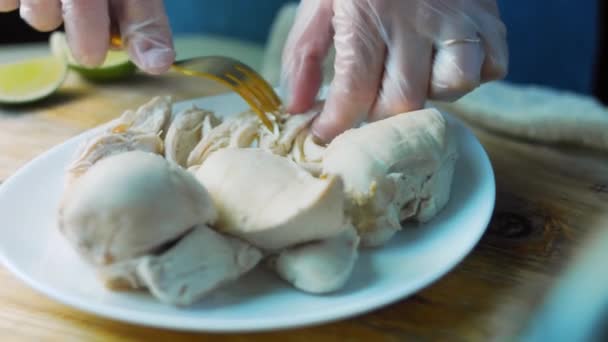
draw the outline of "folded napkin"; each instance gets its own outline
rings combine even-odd
[[[540,143],[551,144],[566,144],[575,146],[586,147],[608,152],[608,108],[603,105],[593,98],[568,92],[530,85],[517,85],[502,81],[489,83],[480,87],[454,103],[433,103],[439,108],[460,117],[471,124],[514,137]]]
[[[566,144],[608,152],[608,108],[592,98],[569,92],[531,85],[518,85],[503,81],[487,83],[454,103],[432,102],[433,105],[458,117],[470,124],[527,141],[548,144]],[[279,13],[271,29],[262,64],[262,74],[275,85],[280,82],[280,70],[282,50],[295,17],[297,4],[286,4]],[[324,65],[324,83],[328,83],[333,76],[332,61],[335,53],[331,50]]]

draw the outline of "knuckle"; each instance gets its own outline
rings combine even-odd
[[[506,64],[501,64],[494,68],[494,73],[492,74],[493,78],[493,79],[498,80],[502,79],[506,77],[508,73],[508,65]]]
[[[509,70],[509,62],[507,57],[502,58],[498,58],[491,56],[490,57],[486,66],[483,71],[483,75],[484,81],[491,81],[504,79],[507,75]]]

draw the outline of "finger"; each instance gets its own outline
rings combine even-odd
[[[481,81],[481,69],[484,58],[484,51],[479,33],[478,13],[483,13],[474,5],[470,11],[464,11],[456,4],[446,2],[443,15],[436,17],[438,31],[434,41],[435,47],[435,55],[433,61],[430,86],[428,90],[430,100],[453,101],[478,87]]]
[[[414,31],[403,28],[392,30],[393,34],[389,43],[388,53],[380,91],[369,117],[370,121],[380,120],[393,115],[423,108],[426,99],[429,80],[431,72],[432,44],[429,40]]]
[[[0,0],[0,12],[10,12],[15,10],[19,8],[19,0]]]
[[[112,0],[112,9],[116,16],[123,41],[133,62],[142,70],[148,73],[155,74],[159,74],[167,71],[175,60],[175,53],[168,18],[167,18],[162,0]]]
[[[332,2],[323,0],[308,0],[301,3],[297,13],[295,22],[290,32],[283,52],[281,76],[281,88],[286,92],[287,111],[293,113],[299,113],[307,111],[314,103],[316,95],[322,83],[322,63],[332,41],[332,33],[331,20],[333,15]]]
[[[482,66],[481,73],[481,82],[487,82],[504,78],[507,74],[508,70],[509,58],[507,39],[507,31],[505,25],[496,17],[492,17],[487,20],[481,21],[480,25],[482,34],[482,41],[485,52],[485,59]]]
[[[20,9],[20,17],[36,30],[46,32],[54,30],[60,26],[62,22],[62,13],[60,0],[21,0]]]
[[[81,0],[62,0],[62,7],[64,23],[69,46],[76,61],[81,64],[90,67],[98,66],[104,62],[109,46],[109,30],[110,24],[108,3],[104,0],[89,1]]]
[[[499,8],[496,0],[489,0],[485,1],[479,1],[475,4],[479,6],[474,16],[482,42],[482,45],[485,52],[485,58],[482,65],[481,72],[481,81],[482,83],[501,79],[505,77],[508,71],[508,55],[507,32],[505,24],[501,21]]]
[[[312,124],[312,131],[317,139],[327,143],[346,130],[354,127],[364,121],[374,102],[378,92],[385,55],[385,40],[381,37],[377,14],[371,3],[362,1],[344,1],[340,0],[335,2],[333,23],[335,32],[334,41],[336,52],[334,67],[335,72],[323,111]]]
[[[454,40],[438,46],[433,63],[431,83],[430,87],[429,96],[433,100],[452,101],[457,99],[478,87],[481,81],[481,69],[484,58],[484,51],[482,48],[480,40]]]

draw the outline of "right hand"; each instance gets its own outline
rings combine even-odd
[[[107,52],[110,48],[111,28],[113,24],[119,33],[132,61],[143,71],[153,74],[166,72],[174,61],[175,56],[169,23],[167,18],[162,0],[95,0],[91,1],[71,0],[0,0],[0,12],[8,12],[19,9],[21,17],[31,26],[40,31],[53,31],[64,23],[68,44],[76,61],[81,64],[90,67],[98,66],[103,63]]]
[[[501,79],[506,75],[508,67],[508,49],[505,24],[501,21],[496,0],[302,0],[284,49],[282,78],[288,97],[287,112],[298,113],[308,111],[314,104],[322,82],[322,63],[331,45],[335,46],[334,76],[322,111],[312,124],[311,130],[320,141],[328,143],[339,134],[364,122],[376,121],[390,116],[423,108],[427,100],[454,101],[486,82]]]

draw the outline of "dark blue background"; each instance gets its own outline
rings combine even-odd
[[[534,83],[589,94],[593,91],[593,71],[595,64],[597,45],[597,4],[600,0],[498,0],[501,12],[508,29],[508,40],[510,52],[510,68],[507,80],[519,83]],[[279,0],[170,0],[165,2],[174,33],[199,33],[203,32],[264,43],[267,37],[275,15],[283,4],[294,1]]]

